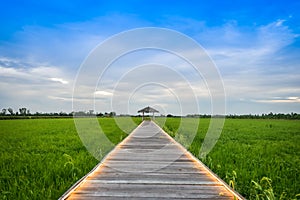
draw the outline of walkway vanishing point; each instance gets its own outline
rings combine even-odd
[[[244,199],[240,195],[229,188],[230,187],[212,173],[209,169],[174,140],[152,121],[143,121],[131,134],[111,151],[101,163],[100,163],[88,174],[67,191],[60,199],[76,200],[83,199],[186,199]]]

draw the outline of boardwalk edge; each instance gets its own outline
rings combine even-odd
[[[94,168],[84,176],[80,179],[65,192],[58,200],[65,200],[69,197],[71,193],[77,189],[80,185],[84,183],[87,178],[92,174],[100,167],[102,166],[105,161],[110,155],[117,147],[119,145],[123,143],[128,140],[130,135],[145,122],[143,120],[128,136],[113,148]]]
[[[154,121],[153,121],[155,125],[159,127],[168,137],[174,140],[177,145],[181,148],[191,157],[196,161],[203,167],[205,168],[210,175],[216,179],[229,191],[240,200],[245,200],[245,198],[240,194],[236,191],[234,190],[224,181],[216,174],[210,169],[202,162],[190,152],[184,147],[173,138],[167,133]]]

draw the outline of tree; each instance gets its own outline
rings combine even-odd
[[[10,115],[14,115],[13,110],[12,108],[9,108],[7,109],[10,114]]]
[[[25,116],[26,114],[27,108],[21,108],[19,109],[20,115],[21,115]]]
[[[6,115],[6,111],[7,111],[4,107],[2,110],[2,114],[1,112],[2,115]]]
[[[59,113],[59,116],[68,116],[68,114],[62,111]]]
[[[97,114],[98,117],[103,117],[104,115],[104,114],[100,112],[100,113]]]
[[[112,117],[116,116],[116,113],[115,112],[111,112],[110,111],[109,116]]]

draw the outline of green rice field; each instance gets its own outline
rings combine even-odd
[[[0,199],[57,199],[72,185],[89,171],[99,162],[88,152],[78,136],[73,119],[27,119],[25,120],[0,120],[0,143],[1,147],[0,154]],[[231,186],[248,199],[299,199],[300,187],[300,121],[292,120],[246,119],[226,119],[222,133],[214,149],[202,161]],[[209,125],[210,119],[184,118],[156,118],[156,122],[173,137],[177,138],[179,142],[197,156]],[[128,135],[117,126],[114,118],[99,118],[99,122],[106,135],[112,143],[117,144]],[[186,144],[185,138],[194,131],[191,126],[199,121],[199,127],[191,145]],[[132,118],[117,118],[128,125],[127,129],[132,130],[141,122],[141,118],[133,118],[135,125],[126,122]],[[178,128],[181,120],[185,126]],[[183,137],[174,137],[181,134]]]
[[[57,199],[70,187],[78,180],[91,170],[99,161],[94,158],[86,149],[82,143],[76,131],[73,119],[28,119],[24,120],[0,120],[0,147],[0,199]],[[99,121],[107,136],[112,143],[118,143],[128,135],[119,129],[113,118],[100,118]],[[131,118],[123,118],[122,120],[125,124]],[[134,118],[138,125],[140,118]],[[131,130],[136,127],[127,127]]]
[[[226,119],[221,135],[214,148],[203,161],[209,168],[241,194],[248,199],[300,199],[300,121],[294,120],[251,119]],[[163,128],[167,132],[197,157],[199,157],[199,151],[209,125],[210,119],[204,119],[188,118],[167,118],[167,121],[163,118],[157,118],[156,120]],[[199,123],[199,127],[196,135],[193,141],[190,145],[185,144],[185,140],[193,131],[190,127]],[[180,121],[185,125],[179,128]],[[182,137],[174,137],[178,134],[182,134]]]

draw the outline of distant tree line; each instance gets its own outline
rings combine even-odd
[[[25,107],[21,108],[19,108],[16,112],[11,108],[3,108],[0,114],[1,117],[6,116],[8,119],[16,117],[14,118],[26,117],[24,118],[33,117],[71,117],[75,116],[86,117],[94,116],[101,117],[114,117],[116,116],[116,112],[111,112],[95,113],[94,110],[84,111],[75,112],[73,111],[69,113],[63,112],[49,112],[51,113],[43,112],[39,112],[31,113],[29,109]],[[271,113],[258,115],[258,114],[235,115],[230,114],[225,116],[226,118],[239,119],[292,119],[290,120],[296,119],[300,120],[300,114],[294,113],[286,113],[288,114],[280,113],[275,113],[269,112]],[[198,114],[189,114],[184,117],[201,118],[210,118],[225,117],[223,116],[218,115]],[[166,117],[182,117],[180,116],[176,116],[171,114],[167,114]],[[131,116],[129,115],[122,115],[125,116]]]
[[[260,114],[262,115],[255,114],[237,115],[232,115],[232,114],[224,116],[227,118],[236,119],[292,119],[290,120],[296,119],[300,120],[300,114],[294,113],[292,113],[294,112],[285,114],[283,113],[273,113],[271,112],[267,114]],[[203,114],[205,115],[197,114],[190,114],[185,117],[205,118],[218,117],[225,117],[223,116],[217,116],[219,115],[214,116]]]
[[[1,116],[10,115],[15,115],[19,116],[19,115],[21,116],[30,115],[30,110],[26,108],[19,108],[19,111],[15,112],[14,112],[12,108],[3,108],[0,114]]]
[[[82,116],[80,117],[88,116],[86,117],[90,116],[105,117],[114,117],[116,116],[116,112],[108,112],[100,113],[102,112],[98,113],[94,113],[94,111],[92,110],[87,111],[89,112],[82,111],[76,112],[72,112],[72,116]]]
[[[22,117],[26,117],[26,118],[31,116],[34,117],[63,117],[84,116],[88,117],[88,116],[107,117],[112,117],[116,116],[116,112],[114,112],[94,113],[94,110],[84,111],[75,112],[73,111],[69,113],[63,112],[48,112],[50,113],[44,112],[39,112],[31,113],[29,109],[25,107],[21,108],[19,108],[16,112],[11,108],[3,108],[0,113],[0,116],[5,116],[9,118],[18,117],[18,118]]]

